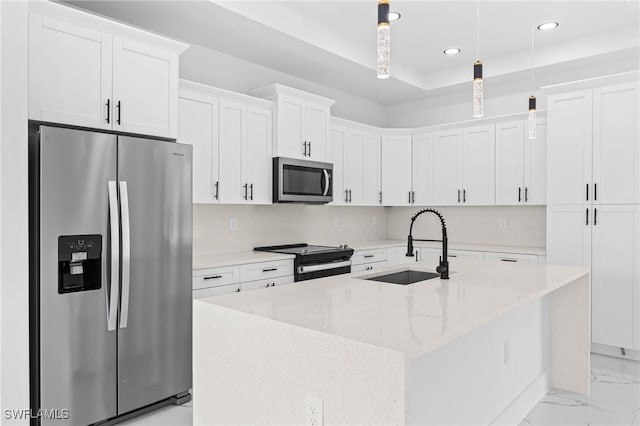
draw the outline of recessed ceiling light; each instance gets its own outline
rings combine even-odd
[[[462,51],[458,48],[448,48],[444,50],[443,53],[447,55],[453,55],[458,54]]]
[[[391,21],[396,21],[400,19],[401,18],[401,14],[398,12],[390,11],[388,14],[388,20]]]
[[[537,26],[537,29],[540,31],[549,31],[554,29],[558,27],[560,23],[556,22],[546,22]]]

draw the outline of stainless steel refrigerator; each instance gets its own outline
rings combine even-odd
[[[187,402],[192,382],[192,302],[191,289],[192,247],[191,147],[173,142],[40,125],[30,127],[29,149],[30,193],[30,377],[32,424],[85,425],[125,416],[164,404]]]

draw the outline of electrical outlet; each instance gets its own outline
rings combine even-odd
[[[305,411],[306,413],[306,426],[323,426],[323,401],[317,397],[306,395]]]
[[[499,218],[499,228],[502,229],[506,229],[507,227],[507,220],[505,218],[501,218],[500,220]]]
[[[237,222],[236,218],[230,218],[229,221],[229,230],[233,231],[237,229]]]
[[[333,221],[333,227],[338,228],[340,226],[340,222],[339,217],[333,217],[332,223]]]

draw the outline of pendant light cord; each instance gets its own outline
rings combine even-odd
[[[477,32],[476,40],[477,46],[476,45],[477,55],[477,60],[480,60],[480,0],[477,0],[476,26]]]
[[[532,23],[531,28],[531,93],[533,96],[534,90],[534,50],[535,46],[534,41],[535,29],[534,31],[534,26]]]

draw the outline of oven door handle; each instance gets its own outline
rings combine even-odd
[[[324,179],[325,184],[323,194],[323,196],[327,196],[329,190],[330,184],[330,177],[328,171],[325,169],[323,169]]]
[[[311,265],[305,266],[298,266],[297,271],[300,274],[304,273],[320,271],[334,269],[349,266],[352,264],[351,259],[346,261],[336,262],[331,263]]]

